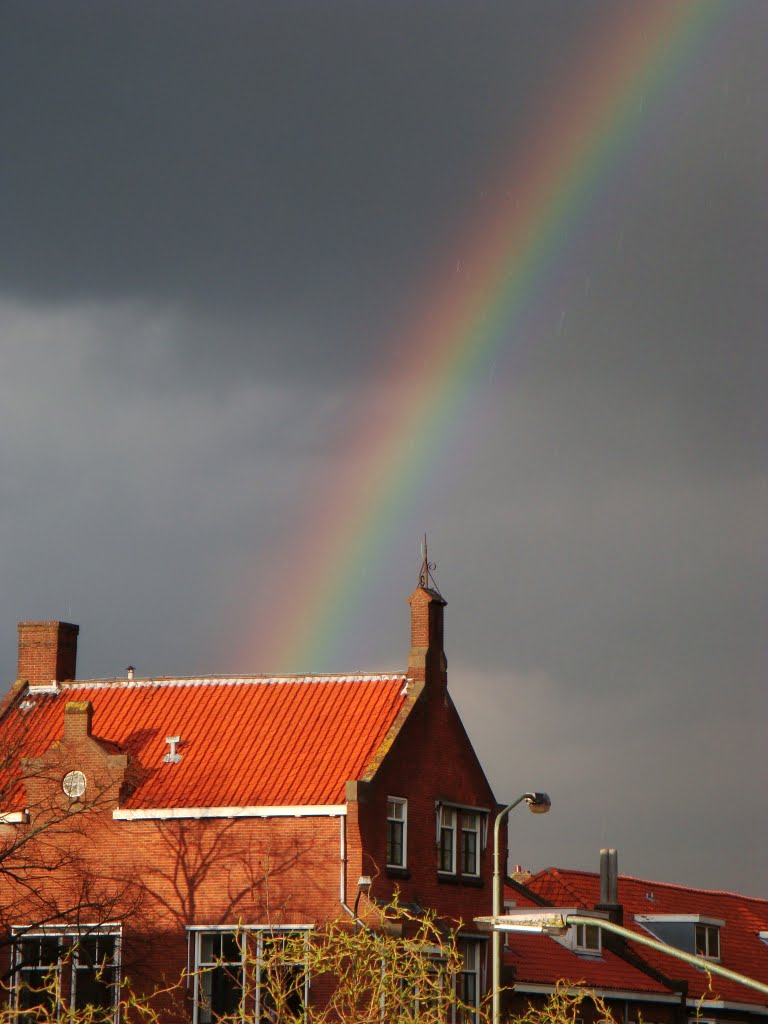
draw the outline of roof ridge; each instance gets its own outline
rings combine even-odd
[[[668,882],[620,873],[617,879],[640,884],[691,892],[722,896],[729,896],[742,900],[746,900],[762,904],[768,904],[768,898],[752,896],[725,889],[716,889],[687,885],[680,883]],[[565,886],[567,876],[572,875],[585,876],[599,880],[599,872],[582,869],[560,868],[551,867],[543,870],[550,872],[555,872]]]
[[[406,672],[398,673],[347,673],[314,675],[271,675],[160,677],[150,677],[130,680],[125,678],[82,680],[69,680],[58,684],[59,691],[83,689],[136,689],[158,687],[224,686],[241,685],[280,685],[297,684],[302,685],[323,684],[370,683],[404,681],[408,678]]]

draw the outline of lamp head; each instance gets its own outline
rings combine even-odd
[[[360,890],[370,889],[372,884],[372,880],[370,876],[364,876],[359,876],[357,885]]]
[[[525,800],[529,808],[532,813],[540,814],[547,813],[550,809],[551,805],[551,801],[548,795],[542,792],[532,792],[525,795]]]

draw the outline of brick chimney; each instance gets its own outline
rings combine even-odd
[[[71,743],[76,743],[92,735],[92,729],[93,707],[91,701],[71,701],[66,703],[64,710],[64,740]]]
[[[409,598],[411,613],[411,645],[408,661],[408,675],[415,679],[425,680],[429,678],[446,685],[447,662],[443,645],[443,619],[446,602],[438,592],[421,584]]]
[[[45,622],[22,622],[18,624],[18,667],[17,678],[32,685],[44,685],[74,679],[76,674],[77,640],[80,626],[74,624],[56,621]]]

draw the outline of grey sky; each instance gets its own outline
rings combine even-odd
[[[527,142],[553,81],[623,1],[184,3],[4,3],[0,8],[0,329],[0,662],[10,684],[15,668],[15,622],[25,618],[65,618],[81,624],[81,676],[118,675],[130,661],[144,674],[292,670],[259,662],[251,591],[289,524],[310,521],[317,479],[333,484],[340,470],[335,440],[352,398],[374,385],[438,266],[461,261],[464,230],[499,202],[497,174]],[[734,1],[700,60],[687,67],[648,118],[580,228],[525,328],[495,360],[458,432],[388,526],[389,549],[360,564],[367,594],[323,669],[400,668],[408,645],[406,597],[416,582],[419,536],[426,526],[447,606],[447,643],[452,690],[500,800],[532,787],[549,789],[555,806],[548,818],[514,820],[513,858],[527,864],[595,867],[600,845],[618,845],[622,870],[666,880],[766,894],[764,768],[768,490],[765,417],[768,236],[768,4]],[[253,664],[236,661],[252,634]],[[302,566],[285,566],[300,585]]]

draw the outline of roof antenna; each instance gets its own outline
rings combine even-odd
[[[438,594],[440,593],[432,572],[436,569],[436,563],[430,562],[428,558],[427,535],[425,531],[422,547],[422,564],[419,579],[419,586],[425,589],[432,589]]]

